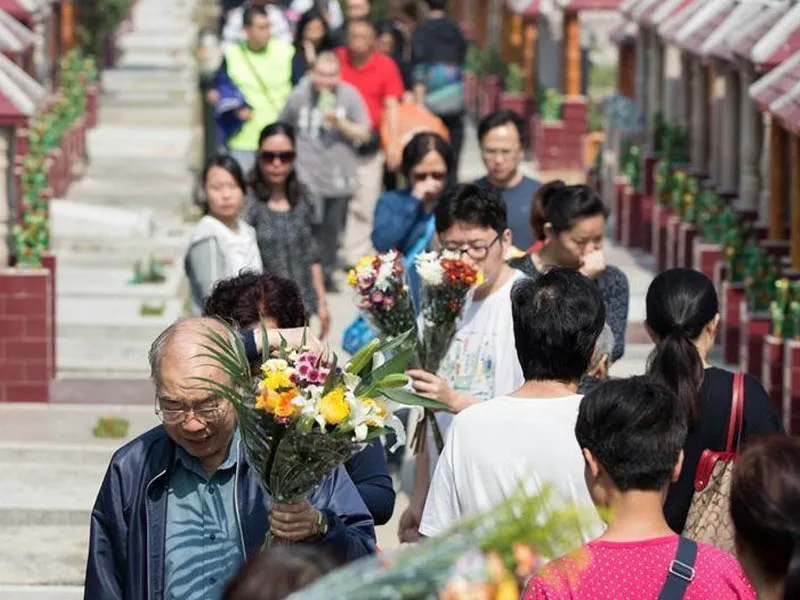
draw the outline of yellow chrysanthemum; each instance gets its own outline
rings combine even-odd
[[[295,384],[292,382],[288,373],[280,371],[274,371],[272,372],[266,373],[262,383],[265,387],[272,391],[295,389]]]
[[[299,414],[301,407],[292,402],[298,395],[297,389],[293,389],[282,392],[277,392],[267,389],[257,397],[255,405],[256,409],[261,410],[282,418],[292,418]]]
[[[485,278],[481,270],[477,270],[476,281],[475,287],[479,287],[480,286],[485,282]]]
[[[514,579],[505,579],[497,584],[495,593],[494,600],[518,600],[520,596],[520,591],[516,582]]]
[[[346,419],[350,414],[350,406],[345,397],[345,389],[340,386],[335,388],[322,398],[320,408],[320,413],[328,424],[337,425]]]
[[[350,269],[348,272],[347,278],[347,282],[349,286],[353,287],[357,286],[357,277],[355,269]]]

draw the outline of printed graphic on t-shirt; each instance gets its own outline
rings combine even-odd
[[[456,391],[465,393],[481,401],[487,400],[495,396],[495,350],[498,344],[498,334],[493,333],[470,331],[460,331],[454,340],[439,370],[441,377],[450,383],[451,387]]]

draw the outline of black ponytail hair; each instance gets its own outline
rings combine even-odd
[[[730,496],[731,517],[735,528],[737,551],[741,558],[745,554],[752,560],[753,568],[757,568],[764,579],[771,583],[785,580],[783,600],[795,600],[800,597],[800,440],[780,434],[758,438],[750,443],[737,459]]]
[[[556,235],[573,228],[576,220],[602,215],[605,219],[608,215],[608,211],[599,195],[589,185],[566,185],[562,180],[554,180],[540,187],[533,198],[530,215],[530,225],[536,239],[543,240],[545,236],[545,226],[548,222]]]
[[[650,330],[659,338],[655,348],[648,360],[647,373],[653,380],[670,388],[677,396],[691,427],[697,422],[697,395],[704,377],[703,362],[693,342],[719,312],[718,298],[712,282],[700,272],[688,269],[672,269],[661,273],[652,282],[646,295],[646,323]]]

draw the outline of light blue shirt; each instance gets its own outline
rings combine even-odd
[[[165,548],[165,600],[219,600],[227,582],[238,571],[244,559],[235,505],[236,467],[240,435],[237,429],[225,460],[209,479],[197,459],[178,446],[168,489],[167,516]]]

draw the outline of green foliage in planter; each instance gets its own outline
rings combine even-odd
[[[162,316],[166,309],[166,303],[160,303],[154,304],[145,302],[140,305],[140,311],[139,309],[140,316]]]
[[[689,175],[687,178],[683,194],[683,213],[682,217],[685,222],[696,225],[697,221],[697,201],[700,191],[700,183],[697,177]]]
[[[688,178],[688,173],[683,167],[673,167],[671,175],[669,178],[668,183],[670,190],[669,194],[671,203],[671,209],[673,213],[683,219],[685,211],[684,196]]]
[[[546,123],[552,123],[560,120],[562,115],[563,97],[559,91],[553,88],[546,88],[541,92],[540,109],[541,120]]]
[[[664,151],[671,162],[676,163],[681,163],[688,162],[688,131],[680,126],[668,126],[666,132]]]
[[[130,285],[146,284],[151,283],[163,283],[166,279],[165,267],[164,263],[153,258],[150,258],[145,267],[141,261],[137,261],[134,265],[134,274],[132,278],[129,282]]]
[[[629,142],[623,152],[620,164],[621,172],[626,176],[633,186],[635,190],[639,190],[641,181],[641,172],[640,147]]]
[[[93,430],[94,437],[105,439],[119,439],[127,437],[129,429],[129,422],[125,419],[113,416],[104,416],[99,418]]]
[[[774,282],[773,300],[770,304],[770,313],[772,321],[772,335],[785,340],[796,339],[800,338],[800,280],[791,281],[785,277]]]
[[[503,59],[498,48],[491,45],[487,45],[483,52],[483,75],[497,76],[502,79],[506,74],[506,64]]]
[[[77,36],[80,47],[84,54],[91,56],[100,56],[103,52],[103,44],[106,38],[119,26],[132,5],[132,0],[77,0],[76,4],[77,22]]]
[[[479,76],[483,75],[484,71],[484,64],[483,55],[480,49],[474,44],[470,44],[467,50],[465,61],[465,70]]]
[[[778,267],[776,259],[758,245],[749,244],[737,255],[736,260],[742,264],[737,264],[731,261],[732,268],[743,271],[743,279],[747,296],[748,308],[753,313],[760,313],[768,311],[774,298],[775,284],[778,278]]]
[[[49,248],[48,193],[48,160],[51,152],[61,146],[64,135],[86,109],[87,86],[95,82],[97,74],[94,60],[83,56],[78,50],[70,50],[60,60],[61,80],[59,88],[46,108],[33,117],[28,128],[29,154],[22,160],[22,202],[20,222],[12,228],[13,251],[20,266],[40,267],[42,254]]]
[[[504,91],[508,93],[524,93],[524,81],[523,70],[520,64],[516,63],[509,63],[505,72],[504,85]]]
[[[668,124],[665,120],[662,113],[658,112],[654,116],[653,147],[654,152],[658,155],[661,155],[664,151]]]
[[[671,168],[670,161],[665,157],[661,157],[656,164],[654,178],[654,185],[657,197],[661,205],[667,207],[671,205]]]
[[[599,102],[590,98],[587,107],[587,129],[589,133],[601,132],[605,130],[606,122],[606,118],[604,112],[601,107]]]
[[[727,204],[714,190],[709,184],[703,188],[697,196],[696,205],[696,217],[695,222],[699,229],[702,236],[707,243],[720,244],[724,243],[724,234],[735,216],[733,212],[728,209]]]

